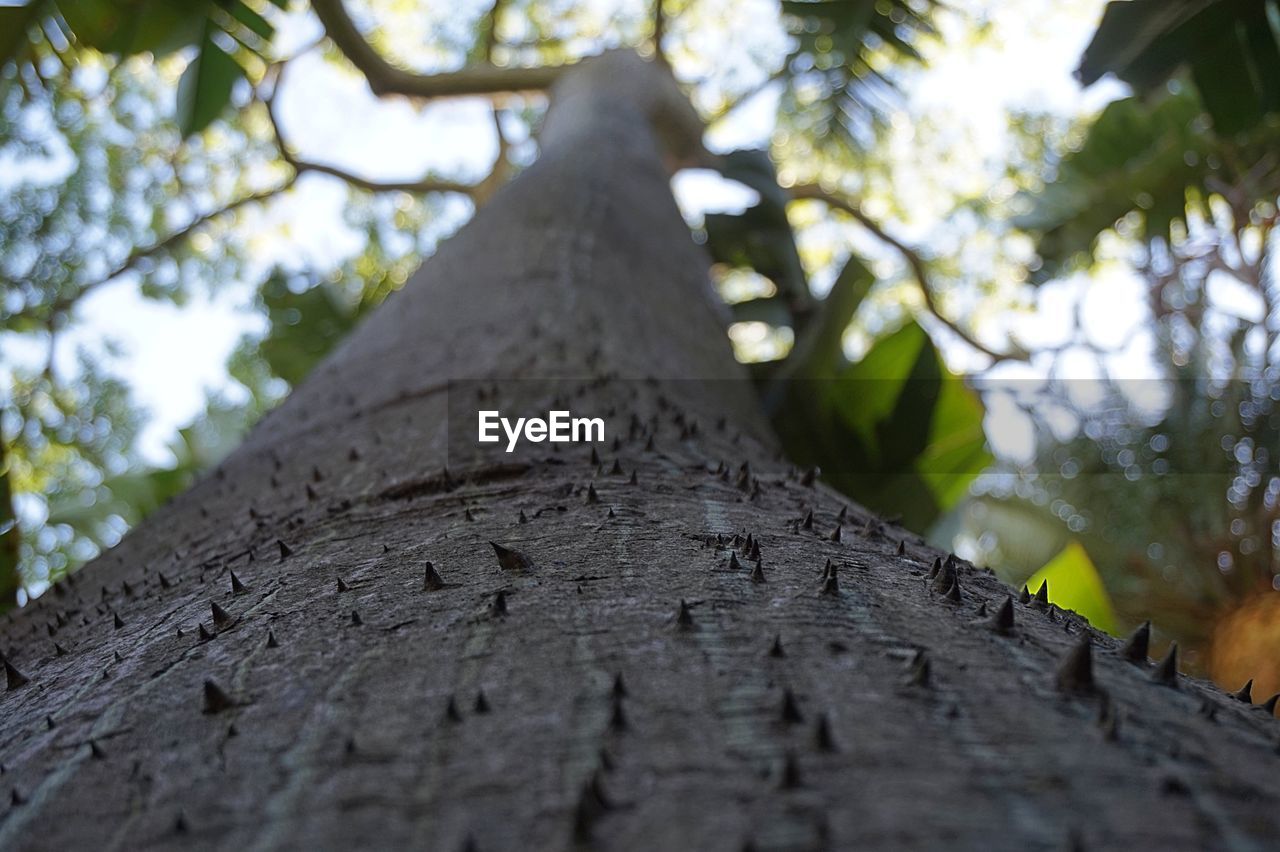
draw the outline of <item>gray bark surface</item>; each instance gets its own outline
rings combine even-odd
[[[552,109],[544,155],[453,238],[214,473],[128,535],[120,545],[2,625],[0,649],[27,681],[0,695],[0,849],[546,848],[707,849],[945,848],[1275,849],[1280,825],[1275,720],[1203,682],[1155,683],[1151,661],[1131,662],[1077,616],[1014,600],[1014,628],[1000,633],[988,621],[1012,592],[987,572],[958,561],[958,603],[928,576],[938,551],[790,470],[756,411],[750,388],[730,354],[707,281],[706,260],[675,209],[652,126],[661,116],[641,98],[616,96],[634,65],[614,58],[583,72]],[[474,414],[477,387],[497,409],[546,410],[546,387],[564,390],[575,413],[639,419],[593,461],[588,447],[465,453],[450,406]],[[1092,638],[1092,682],[1058,668],[1084,636]],[[489,541],[518,549],[533,565],[502,568]],[[827,560],[837,567],[838,594],[821,594]],[[760,550],[762,583],[741,540],[748,532]],[[444,588],[423,589],[429,559]],[[231,619],[214,624],[213,602]]]

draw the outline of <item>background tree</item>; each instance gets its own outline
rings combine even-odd
[[[61,112],[63,99],[86,101],[122,86],[174,84],[174,111],[147,110],[128,137],[81,136],[81,111],[69,111],[66,144],[76,156],[76,181],[94,182],[135,230],[107,229],[101,245],[69,236],[79,231],[76,221],[45,221],[32,210],[77,210],[68,200],[51,197],[69,186],[38,181],[10,199],[20,227],[9,236],[14,280],[1,327],[55,350],[56,330],[70,322],[79,301],[99,288],[133,277],[150,297],[181,300],[206,281],[263,275],[262,304],[271,330],[244,343],[231,368],[252,402],[238,413],[223,399],[212,399],[207,417],[182,434],[175,467],[152,473],[137,458],[120,451],[109,466],[83,461],[79,477],[20,482],[27,511],[17,513],[26,586],[37,591],[90,554],[216,459],[366,311],[403,283],[414,261],[458,221],[434,198],[465,195],[477,205],[529,158],[528,123],[540,113],[542,91],[583,48],[568,48],[562,33],[590,28],[572,10],[501,4],[475,10],[474,27],[443,39],[439,49],[470,64],[463,72],[432,75],[430,85],[380,55],[385,32],[353,19],[339,3],[313,4],[337,62],[355,64],[376,94],[427,100],[458,95],[492,96],[499,147],[489,174],[471,182],[427,175],[420,180],[381,182],[300,155],[282,136],[276,102],[290,65],[316,43],[285,55],[276,48],[275,3],[237,2],[229,4],[48,3],[3,10],[18,36],[8,47],[11,114]],[[796,36],[779,62],[736,90],[704,85],[707,115],[720,120],[768,86],[781,86],[779,113],[785,126],[818,147],[794,156],[812,162],[848,160],[874,144],[897,64],[921,61],[915,43],[931,35],[933,4],[795,3],[783,7],[785,27]],[[761,203],[742,215],[709,217],[708,234],[723,265],[762,272],[763,287],[733,306],[744,321],[765,319],[775,332],[801,338],[806,364],[762,370],[762,380],[831,373],[846,361],[840,338],[873,279],[856,257],[826,306],[813,296],[789,226],[786,207],[794,197],[838,204],[918,266],[919,259],[846,199],[829,195],[813,183],[780,190],[767,155],[745,152],[706,161],[764,192]],[[288,192],[308,172],[340,177],[354,188],[352,216],[368,234],[366,253],[322,279],[305,269],[247,269],[240,237],[224,227],[232,218]],[[821,404],[830,413],[821,461],[842,486],[923,527],[954,503],[985,458],[978,447],[952,463],[935,452],[925,464],[951,482],[896,504],[881,480],[893,466],[928,457],[928,437],[872,471],[876,446],[866,446],[854,465],[829,452],[855,433],[850,406],[834,398]],[[699,30],[720,24],[704,10],[645,8],[643,17],[615,22],[613,34],[649,50],[666,41],[678,52]],[[14,464],[45,451],[36,429],[43,396],[23,390],[9,409]],[[74,75],[86,65],[109,70],[87,90]],[[920,277],[926,311],[937,311],[927,279]],[[116,257],[106,269],[85,262],[84,255]],[[915,336],[923,356],[938,360],[926,338]],[[110,153],[104,170],[93,166],[100,146]],[[978,406],[965,426],[976,441]],[[46,267],[27,268],[22,259],[40,256]],[[145,182],[146,194],[134,202],[128,193]],[[52,385],[59,378],[51,366],[43,372]],[[112,110],[103,104],[101,121],[112,121]],[[848,397],[852,381],[834,393]],[[120,450],[131,443],[122,427]],[[405,203],[406,193],[429,201]]]
[[[1042,452],[1033,472],[1014,470],[974,507],[973,528],[986,534],[988,558],[1032,572],[1072,538],[1084,542],[1128,620],[1152,619],[1221,682],[1252,675],[1262,689],[1280,688],[1280,674],[1273,662],[1280,621],[1276,612],[1280,567],[1280,480],[1275,452],[1280,440],[1276,387],[1280,380],[1280,296],[1272,258],[1280,166],[1275,156],[1280,106],[1274,2],[1206,4],[1112,3],[1082,61],[1079,76],[1088,84],[1110,71],[1135,87],[1137,94],[1114,102],[1090,125],[1079,146],[1046,163],[1039,187],[1024,194],[1018,225],[1037,235],[1040,282],[1119,261],[1136,270],[1146,293],[1148,317],[1140,331],[1156,370],[1148,381],[1115,380],[1107,351],[1091,350],[1087,328],[1063,350],[1095,351],[1101,378],[1088,381],[1059,380],[1043,391],[1019,388],[1025,406],[1041,415]],[[1069,412],[1081,427],[1067,442],[1054,438],[1053,416]],[[1062,404],[1059,409],[1035,401],[1041,392]]]
[[[939,41],[939,9],[931,3],[793,2],[780,7],[791,38],[775,63],[719,74],[694,47],[733,22],[699,3],[629,7],[603,26],[588,7],[518,3],[478,6],[424,35],[378,6],[315,5],[329,38],[299,38],[283,3],[102,2],[0,8],[6,28],[6,149],[29,177],[7,200],[15,227],[2,236],[8,283],[0,330],[50,352],[44,369],[15,369],[4,419],[7,463],[2,574],[38,594],[213,464],[448,233],[534,156],[543,88],[584,51],[619,41],[664,54],[684,75],[705,118],[719,122],[776,91],[778,132],[769,151],[720,152],[705,162],[756,191],[760,201],[739,215],[708,214],[701,224],[736,324],[729,329],[793,458],[822,468],[827,482],[945,543],[976,474],[992,460],[982,432],[983,407],[1025,363],[1048,378],[1047,393],[1015,394],[1034,414],[1072,411],[1083,426],[1064,437],[1059,419],[1039,424],[1037,463],[994,467],[955,547],[1021,582],[1077,539],[1089,556],[1054,574],[1053,598],[1117,629],[1148,617],[1196,655],[1237,609],[1253,633],[1269,637],[1276,543],[1267,371],[1276,325],[1266,259],[1274,213],[1272,35],[1267,3],[1111,4],[1081,69],[1087,83],[1112,70],[1143,94],[1111,104],[1085,134],[1048,116],[1014,115],[1027,162],[1009,165],[1022,216],[1013,218],[987,197],[957,195],[948,239],[916,244],[895,235],[909,205],[885,160],[894,83]],[[263,329],[244,341],[229,365],[238,393],[212,397],[205,415],[179,434],[172,465],[158,470],[136,452],[136,413],[111,377],[86,359],[74,371],[53,369],[55,342],[74,328],[77,304],[108,285],[137,284],[155,298],[181,300],[234,277],[259,281]],[[379,181],[306,152],[308,139],[283,140],[279,93],[305,60],[322,52],[334,65],[359,67],[376,93],[424,103],[448,94],[479,93],[491,99],[498,153],[487,174]],[[1153,360],[1209,383],[1177,388],[1198,416],[1165,419],[1113,392],[1111,410],[1079,405],[1055,368],[1091,341],[1047,348],[990,332],[992,314],[1020,315],[1000,280],[1060,280],[1097,259],[1133,265],[1152,281]],[[352,186],[347,212],[366,249],[332,270],[292,261],[255,266],[247,249],[276,199],[287,198],[303,175],[340,177]],[[1223,319],[1240,305],[1206,304],[1209,278],[1230,274],[1263,301],[1250,318]],[[1213,668],[1225,684],[1262,671],[1255,646],[1232,631],[1215,646],[1240,662]],[[978,280],[963,253],[994,234],[1006,256],[981,261]],[[1019,230],[1036,236],[1039,259],[1019,256]],[[1173,466],[1203,474],[1189,490],[1166,466]],[[815,250],[812,232],[850,226]],[[917,115],[915,144],[927,146],[928,119]],[[1145,244],[1136,255],[1114,247],[1116,237]],[[984,381],[961,383],[953,371],[961,364]],[[1139,481],[1078,474],[1115,469]],[[465,64],[466,73],[414,75]],[[890,197],[889,213],[862,201]],[[1026,524],[1026,509],[1052,517]],[[79,392],[76,380],[111,392]]]
[[[368,318],[209,476],[158,511],[105,556],[5,622],[4,775],[11,788],[0,831],[5,848],[154,845],[503,848],[600,846],[823,848],[1020,848],[1103,842],[1182,848],[1264,845],[1280,829],[1273,773],[1276,698],[1255,707],[1247,687],[1234,696],[1179,674],[1175,654],[1152,666],[1143,632],[1123,645],[1041,598],[1018,603],[997,579],[854,504],[782,461],[706,285],[708,264],[671,200],[664,169],[699,156],[701,124],[664,68],[625,51],[574,66],[554,87],[539,158],[422,268],[417,281]],[[477,400],[509,410],[543,410],[559,398],[608,415],[614,440],[592,450],[529,444],[518,454],[448,438],[472,423]]]

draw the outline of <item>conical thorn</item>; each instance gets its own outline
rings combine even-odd
[[[1150,621],[1146,621],[1133,631],[1118,651],[1123,658],[1132,662],[1144,664],[1148,661],[1150,636]]]
[[[1178,653],[1177,642],[1172,642],[1165,656],[1157,665],[1150,676],[1153,681],[1164,686],[1177,687],[1178,665],[1177,661]]]

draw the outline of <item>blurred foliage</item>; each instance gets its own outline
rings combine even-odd
[[[912,529],[928,529],[967,495],[970,484],[991,459],[982,426],[984,413],[982,401],[947,367],[923,328],[912,320],[887,333],[853,364],[844,349],[844,334],[877,280],[868,259],[851,253],[826,297],[814,299],[787,211],[792,196],[779,185],[775,164],[765,151],[738,150],[721,156],[720,172],[757,192],[760,200],[740,213],[708,214],[703,218],[706,243],[714,261],[732,269],[748,269],[773,285],[731,305],[735,320],[791,329],[795,347],[774,362],[754,365],[768,411],[793,461],[821,467],[825,481],[885,515],[899,517]],[[874,15],[853,2],[838,12],[851,22],[853,13]],[[825,9],[846,4],[794,3],[783,6]],[[920,56],[905,42],[892,44],[916,60]],[[923,19],[909,18],[924,32]]]
[[[325,284],[311,285],[305,283],[295,290],[290,288],[288,280],[277,271],[264,282],[260,296],[270,322],[269,331],[257,344],[258,351],[274,375],[292,386],[300,382],[334,345],[356,325],[357,313],[344,306]]]
[[[1252,659],[1260,677],[1274,651],[1274,628],[1255,617],[1280,590],[1280,389],[1280,292],[1272,258],[1280,185],[1275,49],[1280,26],[1275,2],[1112,2],[1080,66],[1086,82],[1112,71],[1140,93],[1108,105],[1073,147],[1049,154],[1045,183],[1022,192],[1020,224],[1036,238],[1043,282],[1073,271],[1105,269],[1120,262],[1133,270],[1150,312],[1145,349],[1156,372],[1151,378],[1130,383],[1110,377],[1107,352],[1090,348],[1085,330],[1076,352],[1092,352],[1102,372],[1099,380],[1055,380],[1020,403],[1036,418],[1038,458],[1027,467],[1004,465],[969,510],[968,525],[984,556],[1025,577],[1066,542],[1077,539],[1096,565],[1121,617],[1130,623],[1152,618],[1158,630],[1191,651],[1187,659],[1225,683],[1239,676],[1241,659]],[[1269,689],[1280,689],[1280,672],[1275,672]],[[1063,438],[1063,418],[1073,423]]]
[[[1037,235],[1046,278],[1066,260],[1091,252],[1096,237],[1133,213],[1125,234],[1140,239],[1166,239],[1172,243],[1186,238],[1188,214],[1211,220],[1208,198],[1232,190],[1247,205],[1273,202],[1280,188],[1280,160],[1274,155],[1280,140],[1280,0],[1117,0],[1108,4],[1102,21],[1083,55],[1078,74],[1086,85],[1111,72],[1142,94],[1111,103],[1092,124],[1082,146],[1063,155],[1051,180],[1023,198],[1032,207],[1015,224]]]
[[[1037,247],[1044,264],[1039,273],[1043,281],[1057,276],[1066,261],[1091,253],[1096,238],[1132,210],[1143,210],[1143,232],[1158,236],[1166,235],[1175,221],[1184,218],[1188,191],[1196,192],[1208,170],[1206,158],[1210,144],[1203,128],[1194,126],[1202,111],[1193,91],[1185,90],[1151,105],[1138,98],[1125,98],[1109,104],[1091,126],[1083,146],[1064,155],[1050,184],[1024,192],[1021,200],[1031,208],[1015,220],[1015,225],[1039,235]]]
[[[1047,597],[1051,603],[1085,617],[1095,628],[1114,634],[1118,633],[1118,627],[1110,598],[1100,575],[1085,548],[1078,541],[1072,541],[1025,582],[1028,590],[1037,590],[1047,583]]]
[[[1038,250],[1043,262],[1038,281],[1058,276],[1071,261],[1091,260],[1096,238],[1133,214],[1125,224],[1128,236],[1179,240],[1186,232],[1188,214],[1211,219],[1207,201],[1215,188],[1246,181],[1253,196],[1266,197],[1265,186],[1280,186],[1280,162],[1272,155],[1280,141],[1280,124],[1260,126],[1237,141],[1227,141],[1208,132],[1209,124],[1194,88],[1182,86],[1154,101],[1132,97],[1110,103],[1092,124],[1082,146],[1063,155],[1049,184],[1026,192],[1020,200],[1029,209],[1015,220],[1015,225],[1038,235]]]
[[[768,298],[740,302],[737,311],[754,310],[759,317],[759,302],[770,301],[768,318],[775,325],[801,324],[812,312],[812,297],[791,224],[787,216],[788,197],[778,184],[775,165],[765,150],[738,150],[723,155],[720,170],[725,177],[735,180],[759,193],[761,200],[741,213],[709,213],[703,218],[707,247],[713,260],[728,267],[748,269],[772,281],[777,291]]]
[[[111,482],[130,474],[128,452],[138,427],[138,415],[128,403],[127,390],[117,381],[103,375],[85,359],[78,382],[71,384],[58,383],[42,372],[12,369],[7,378],[6,399],[0,418],[6,440],[6,476],[18,525],[17,547],[25,586],[39,586],[65,571],[71,565],[116,542],[129,522],[136,521],[154,500],[135,484],[128,496],[142,501],[136,509],[131,504],[105,505],[112,501]]]
[[[294,189],[258,100],[276,57],[284,0],[43,0],[0,10],[0,66],[5,110],[0,152],[17,166],[0,211],[15,225],[0,234],[0,273],[5,280],[0,336],[49,350],[45,369],[15,370],[3,428],[14,525],[24,586],[33,593],[104,546],[218,459],[374,306],[400,286],[451,223],[435,202],[351,192],[346,225],[361,237],[362,249],[330,270],[277,260],[263,270],[250,247],[263,236],[238,227],[258,205]],[[74,368],[58,363],[80,345],[75,333],[80,308],[105,287],[134,286],[146,297],[181,304],[199,286],[247,279],[260,282],[252,309],[263,317],[263,330],[246,336],[228,362],[229,385],[210,394],[205,412],[171,442],[172,463],[158,468],[136,452],[140,413],[100,355],[85,348]],[[744,87],[712,75],[705,87],[726,111],[764,85],[783,86],[780,118],[841,160],[872,147],[893,94],[895,65],[922,61],[917,43],[932,34],[933,0],[820,0],[785,3],[780,27],[795,37],[763,65],[765,78]],[[641,2],[602,20],[584,4],[512,0],[499,7],[429,8],[398,17],[396,27],[361,24],[372,44],[397,64],[424,71],[469,62],[557,65],[612,43],[639,44],[648,36],[653,11]],[[804,350],[834,366],[845,365],[842,332],[874,279],[865,275],[820,306],[813,300],[769,155],[759,151],[729,155],[738,176],[768,199],[740,221],[726,216],[706,223],[729,264],[756,268],[785,290],[768,317],[773,327],[805,329]],[[494,173],[530,162],[529,128],[540,108],[516,101],[504,114],[508,138]],[[695,27],[732,25],[715,10],[670,1],[667,49],[679,53]],[[93,438],[110,444],[79,446],[81,423],[94,423]]]
[[[22,563],[21,538],[14,510],[11,470],[9,459],[4,443],[0,441],[0,600],[15,600],[19,584],[19,570]]]
[[[1253,697],[1264,699],[1280,691],[1280,656],[1274,653],[1276,648],[1280,648],[1280,594],[1254,595],[1215,621],[1208,646],[1206,667],[1220,683],[1227,685],[1241,685],[1251,678],[1254,682]]]
[[[858,363],[838,363],[810,370],[783,387],[773,421],[791,458],[798,463],[822,465],[823,478],[844,492],[915,529],[925,529],[967,494],[969,484],[991,461],[982,427],[983,407],[977,395],[946,367],[931,340],[919,325],[912,323],[877,342]]]
[[[335,269],[322,271],[345,280],[339,286],[318,275],[260,271],[251,259],[250,244],[271,234],[236,227],[255,202],[286,194],[289,188],[259,105],[227,115],[198,135],[184,138],[178,89],[195,53],[180,40],[159,44],[159,29],[120,30],[128,17],[107,19],[107,2],[0,8],[0,19],[55,8],[77,21],[74,37],[59,14],[10,44],[24,56],[0,68],[0,158],[6,165],[0,204],[0,344],[4,349],[0,508],[0,595],[9,603],[16,583],[32,595],[97,553],[230,451],[252,424],[352,325],[358,312],[400,286],[439,234],[431,225],[434,207],[416,201],[352,193],[346,226],[358,235],[363,248]],[[265,316],[266,331],[246,338],[230,359],[228,386],[211,394],[204,412],[170,441],[167,464],[140,455],[136,441],[146,416],[114,373],[112,341],[87,340],[79,332],[80,310],[108,288],[131,287],[146,298],[176,305],[246,280],[263,280],[257,310]],[[152,22],[157,28],[178,13],[219,18],[225,12],[200,4],[155,2],[169,11]],[[146,43],[156,52],[122,59],[96,49],[142,50]],[[334,312],[315,314],[322,300],[309,293],[332,292]],[[248,104],[247,90],[238,90],[237,104]]]
[[[436,215],[432,205],[415,205],[404,208],[383,201],[354,199],[349,210],[349,224],[364,231],[364,250],[324,279],[306,271],[290,272],[282,268],[272,269],[259,288],[256,307],[266,316],[267,328],[261,336],[247,335],[231,363],[231,376],[248,389],[263,411],[281,398],[287,389],[299,383],[358,323],[363,316],[401,286],[417,266],[423,253],[430,251],[438,235],[431,227]]]
[[[1204,362],[1179,369],[1170,381],[1111,385],[1106,401],[1072,409],[1082,428],[1068,441],[1054,440],[1052,424],[1040,422],[1042,452],[1033,467],[985,482],[977,500],[968,510],[969,524],[985,547],[985,558],[1006,566],[1012,577],[1027,577],[1069,541],[1077,540],[1097,566],[1119,615],[1129,624],[1152,618],[1164,635],[1178,639],[1194,655],[1204,652],[1218,620],[1257,594],[1271,595],[1280,549],[1280,480],[1274,472],[1280,439],[1280,406],[1274,381],[1208,381]],[[1158,412],[1150,412],[1153,393],[1162,396]],[[1068,389],[1053,395],[1059,401],[1071,396]]]
[[[990,461],[982,426],[984,410],[981,400],[950,370],[921,326],[911,321],[880,339],[854,364],[844,351],[844,333],[877,280],[869,264],[856,254],[849,256],[825,299],[813,298],[786,209],[791,196],[779,186],[772,160],[762,151],[734,151],[722,156],[721,172],[758,192],[760,201],[738,214],[707,214],[703,222],[712,260],[732,268],[748,269],[772,283],[757,296],[732,303],[735,320],[791,327],[797,343],[782,359],[754,366],[767,408],[792,460],[821,467],[825,481],[886,515],[899,517],[912,529],[927,529],[968,494],[968,486]]]
[[[222,128],[223,146],[185,145],[164,103],[179,64],[138,60],[116,61],[49,38],[30,45],[29,64],[8,64],[0,74],[0,153],[11,176],[0,199],[0,280],[5,288],[0,306],[0,332],[8,345],[45,347],[48,355],[36,365],[12,364],[4,378],[3,433],[9,510],[0,522],[13,525],[6,538],[16,543],[23,585],[34,591],[118,539],[125,529],[187,485],[197,465],[180,462],[170,470],[153,470],[134,451],[140,415],[122,385],[100,361],[112,355],[109,344],[75,354],[76,344],[62,346],[72,364],[60,363],[54,347],[75,331],[71,316],[81,300],[121,275],[149,298],[183,304],[197,283],[236,275],[244,262],[237,243],[229,240],[175,241],[143,257],[137,248],[156,246],[222,200],[243,191],[245,168],[262,148],[238,127]]]
[[[1228,136],[1239,133],[1280,112],[1280,2],[1276,0],[1125,0],[1108,4],[1102,20],[1081,61],[1078,73],[1083,83],[1088,85],[1111,72],[1140,92],[1149,93],[1180,72],[1187,71],[1219,135]]]
[[[832,145],[850,150],[868,147],[874,139],[877,123],[897,101],[897,90],[890,69],[904,62],[923,62],[918,42],[936,33],[931,19],[940,3],[935,0],[781,0],[785,24],[794,39],[794,48],[785,59],[780,115],[785,117],[785,126],[803,134],[817,147]]]
[[[234,84],[245,77],[245,64],[261,69],[275,29],[260,9],[266,1],[285,9],[289,0],[263,0],[263,4],[239,0],[32,0],[22,6],[0,8],[0,28],[7,34],[0,42],[0,66],[22,58],[31,45],[22,43],[24,35],[37,24],[55,47],[65,44],[60,56],[73,46],[120,58],[146,54],[161,60],[185,48],[196,47],[195,54],[187,64],[177,87],[177,123],[184,136],[203,130],[230,105]]]
[[[0,150],[14,176],[0,200],[0,216],[7,225],[0,233],[0,277],[6,287],[0,309],[0,332],[56,331],[82,297],[127,272],[147,296],[182,303],[195,281],[234,276],[242,262],[237,243],[212,239],[165,242],[175,233],[183,233],[202,213],[264,186],[252,167],[272,162],[274,152],[239,124],[221,126],[216,141],[183,143],[166,102],[179,64],[146,62],[139,59],[117,62],[93,53],[77,58],[57,54],[53,45],[43,43],[32,66],[6,66],[0,76]]]

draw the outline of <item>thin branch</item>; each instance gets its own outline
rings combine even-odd
[[[825,298],[817,304],[815,315],[805,328],[798,329],[794,346],[774,377],[776,386],[765,398],[767,407],[773,412],[786,394],[776,392],[779,384],[797,377],[808,378],[828,378],[834,375],[838,364],[843,361],[842,338],[875,281],[858,258],[850,258],[844,269],[838,274]]]
[[[789,188],[790,196],[796,200],[817,200],[850,216],[882,242],[894,248],[903,258],[913,273],[923,297],[926,311],[935,319],[970,346],[998,362],[1009,360],[1027,360],[1028,354],[1020,350],[1004,353],[993,350],[973,337],[970,333],[942,314],[936,301],[930,275],[924,260],[917,251],[891,235],[877,222],[862,211],[859,205],[852,201],[829,192],[815,184],[801,184]]]
[[[495,103],[490,111],[494,126],[498,149],[493,172],[497,172],[504,163],[510,151],[510,142],[502,125],[501,110]]]
[[[49,320],[47,327],[48,339],[48,347],[44,366],[42,372],[43,377],[52,385],[57,386],[55,371],[56,349],[59,330],[57,326],[56,315],[52,315]]]
[[[55,300],[48,308],[48,314],[51,318],[67,311],[87,295],[132,270],[141,262],[178,244],[212,221],[247,205],[268,200],[289,189],[296,179],[296,174],[277,186],[243,196],[223,206],[200,215],[184,226],[151,245],[134,248],[123,262],[102,277],[83,285],[74,293]],[[19,318],[31,312],[21,310],[7,319]]]
[[[50,0],[36,0],[23,6],[19,6],[10,10],[11,17],[8,31],[0,35],[0,66],[11,60],[15,60],[20,66],[25,60],[30,44],[27,37],[31,28],[37,24],[51,4]]]
[[[496,48],[499,44],[497,28],[503,5],[505,0],[495,0],[488,14],[488,28],[485,34],[484,59],[487,64],[492,65]]]
[[[1276,343],[1280,338],[1280,307],[1277,303],[1280,292],[1280,283],[1275,280],[1277,274],[1273,270],[1269,287],[1264,277],[1268,266],[1274,267],[1271,257],[1271,235],[1277,220],[1275,213],[1270,219],[1263,222],[1260,228],[1260,242],[1261,248],[1256,264],[1261,282],[1260,294],[1263,302],[1264,316],[1261,324],[1264,336],[1264,364],[1268,363]],[[1271,329],[1274,321],[1275,329]]]
[[[751,100],[773,84],[786,77],[786,68],[784,67],[773,72],[760,82],[730,101],[726,103],[704,120],[709,127],[721,121],[745,103]]]
[[[500,67],[488,65],[432,74],[420,74],[392,65],[376,51],[359,30],[340,0],[312,0],[311,5],[331,41],[366,78],[374,94],[381,96],[394,94],[427,99],[435,98],[500,94],[525,91],[542,91],[548,89],[562,73],[566,66],[546,67]]]
[[[505,180],[510,170],[509,165],[506,161],[509,151],[509,143],[502,126],[501,109],[495,98],[489,109],[495,132],[497,147],[495,159],[489,172],[475,187],[472,193],[472,199],[477,208],[485,203]],[[494,0],[488,15],[488,25],[485,34],[483,57],[485,62],[491,65],[500,42],[498,34],[498,25],[505,0]]]
[[[663,0],[653,0],[652,45],[655,57],[664,64],[669,65],[663,50],[662,44],[666,28],[666,16]]]
[[[403,192],[411,194],[420,194],[434,192],[446,192],[470,195],[475,189],[474,185],[458,182],[429,178],[407,181],[376,181],[368,179],[334,166],[284,157],[299,173],[312,172],[326,174],[340,179],[351,185],[373,193],[394,192]]]
[[[378,181],[363,177],[336,166],[305,160],[295,155],[285,139],[276,109],[276,99],[283,83],[285,63],[281,63],[273,67],[273,73],[268,75],[271,86],[269,94],[262,97],[281,157],[294,171],[294,179],[306,172],[320,173],[339,178],[351,185],[373,193],[390,192],[403,192],[413,194],[436,192],[447,192],[471,195],[476,191],[475,185],[455,181],[426,177],[411,181]]]
[[[479,207],[486,203],[506,181],[512,171],[512,167],[508,160],[510,143],[502,126],[500,107],[495,102],[490,109],[498,147],[495,159],[489,173],[472,188],[471,196],[474,204]]]

